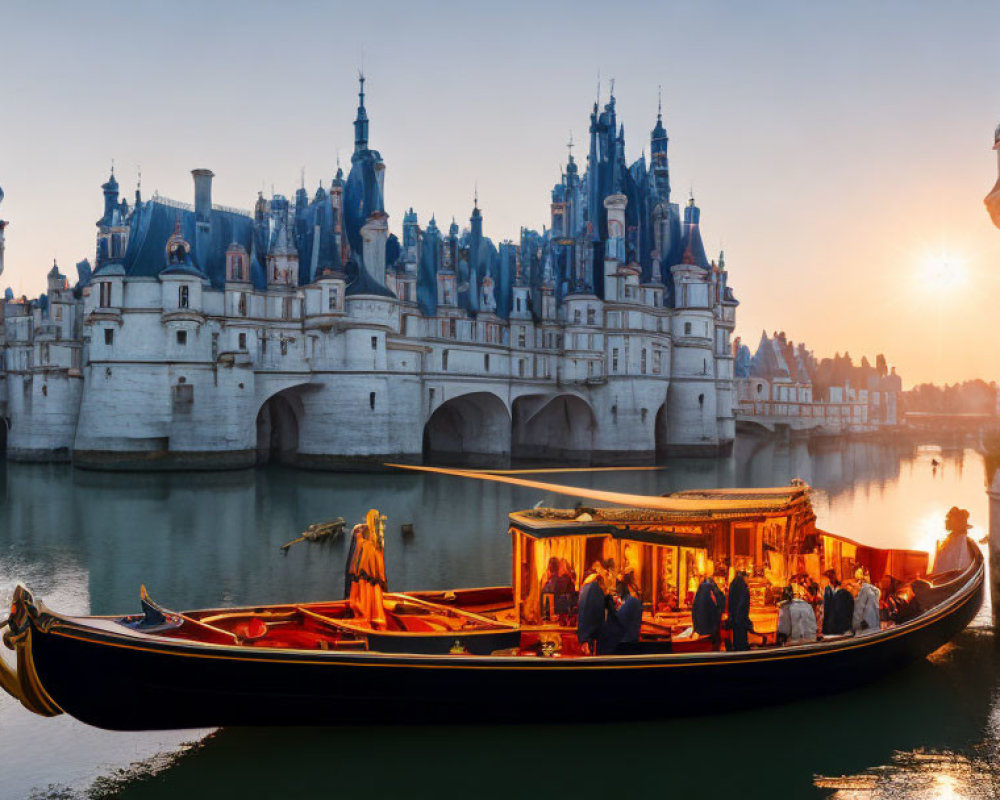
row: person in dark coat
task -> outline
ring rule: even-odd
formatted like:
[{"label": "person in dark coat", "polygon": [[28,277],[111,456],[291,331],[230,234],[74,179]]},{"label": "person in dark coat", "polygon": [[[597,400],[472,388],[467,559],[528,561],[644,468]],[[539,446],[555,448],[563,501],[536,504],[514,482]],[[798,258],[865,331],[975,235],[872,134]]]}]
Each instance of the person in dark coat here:
[{"label": "person in dark coat", "polygon": [[822,630],[823,635],[838,635],[849,633],[852,629],[854,606],[854,599],[850,592],[843,587],[837,577],[835,571],[831,569],[824,573],[829,580],[829,585],[824,588],[824,614]]},{"label": "person in dark coat", "polygon": [[618,594],[621,599],[621,604],[616,611],[616,617],[621,630],[621,638],[614,652],[625,654],[637,652],[639,643],[642,618],[642,602],[640,598],[633,571],[629,570],[622,576],[618,586]]},{"label": "person in dark coat", "polygon": [[711,636],[713,649],[717,649],[721,640],[720,624],[726,601],[725,595],[718,587],[711,576],[706,575],[698,587],[692,606],[692,623],[694,631],[698,634]]},{"label": "person in dark coat", "polygon": [[577,637],[585,655],[596,655],[596,645],[606,620],[608,603],[603,584],[603,579],[598,573],[592,573],[585,578],[579,594]]},{"label": "person in dark coat", "polygon": [[732,630],[732,644],[733,650],[742,651],[749,649],[748,632],[753,631],[753,626],[750,616],[750,594],[746,579],[746,573],[742,570],[737,572],[729,588],[728,603],[728,628]]}]

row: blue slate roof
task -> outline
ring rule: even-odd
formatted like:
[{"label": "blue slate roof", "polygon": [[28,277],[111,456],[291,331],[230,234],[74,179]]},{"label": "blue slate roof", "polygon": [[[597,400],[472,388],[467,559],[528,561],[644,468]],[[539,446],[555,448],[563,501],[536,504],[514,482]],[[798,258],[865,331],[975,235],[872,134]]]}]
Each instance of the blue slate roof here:
[{"label": "blue slate roof", "polygon": [[234,212],[212,208],[210,215],[210,228],[208,237],[199,244],[196,234],[195,213],[192,209],[178,207],[168,201],[154,199],[137,205],[131,217],[129,240],[122,263],[127,276],[157,277],[167,266],[166,245],[179,219],[181,234],[192,247],[190,256],[192,263],[209,281],[214,288],[221,289],[225,284],[225,253],[231,243],[239,243],[251,253],[251,279],[257,288],[266,288],[266,276],[259,258],[259,250],[254,247],[254,223],[250,217]]}]

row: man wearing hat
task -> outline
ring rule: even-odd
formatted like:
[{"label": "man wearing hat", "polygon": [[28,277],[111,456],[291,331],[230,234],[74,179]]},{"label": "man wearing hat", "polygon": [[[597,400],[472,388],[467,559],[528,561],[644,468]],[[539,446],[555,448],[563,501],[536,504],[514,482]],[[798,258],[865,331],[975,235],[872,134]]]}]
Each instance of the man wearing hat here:
[{"label": "man wearing hat", "polygon": [[968,531],[972,526],[968,523],[969,515],[968,510],[952,507],[946,515],[945,527],[950,532],[945,541],[938,546],[932,571],[935,575],[948,572],[965,570],[972,562],[972,557],[968,545]]}]

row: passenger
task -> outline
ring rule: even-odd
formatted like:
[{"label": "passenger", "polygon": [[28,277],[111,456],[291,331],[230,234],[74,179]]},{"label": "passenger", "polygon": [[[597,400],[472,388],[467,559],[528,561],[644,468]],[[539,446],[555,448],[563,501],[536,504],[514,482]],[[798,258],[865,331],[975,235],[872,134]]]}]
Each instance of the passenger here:
[{"label": "passenger", "polygon": [[854,599],[850,592],[841,585],[834,570],[830,569],[825,574],[829,581],[829,585],[824,590],[824,603],[823,626],[822,631],[824,635],[841,635],[852,631],[854,608]]},{"label": "passenger", "polygon": [[579,601],[577,635],[580,646],[584,655],[596,655],[598,640],[607,615],[607,599],[603,583],[603,579],[599,573],[594,572],[585,577],[579,595]]},{"label": "passenger", "polygon": [[623,575],[618,587],[618,592],[621,602],[616,614],[622,629],[621,641],[617,649],[618,652],[634,652],[640,639],[642,616],[642,605],[635,579],[634,571],[630,569]]},{"label": "passenger", "polygon": [[817,641],[817,632],[816,617],[811,605],[803,599],[803,592],[801,587],[786,586],[783,592],[783,599],[779,606],[779,611],[777,627],[778,644],[793,645]]},{"label": "passenger", "polygon": [[869,575],[865,569],[859,569],[856,573],[856,578],[860,584],[857,597],[854,606],[852,620],[852,629],[856,635],[875,633],[880,630],[879,604],[879,590],[871,584]]},{"label": "passenger", "polygon": [[746,579],[746,572],[738,569],[729,588],[727,627],[732,630],[732,650],[741,651],[749,650],[748,632],[753,631],[753,626],[750,616],[750,594]]},{"label": "passenger", "polygon": [[553,599],[552,603],[553,613],[562,618],[568,617],[571,612],[575,593],[575,582],[572,577],[566,561],[554,556],[549,560],[547,573],[541,591],[542,596],[547,594],[552,595]]},{"label": "passenger", "polygon": [[972,527],[968,522],[969,514],[967,510],[952,507],[946,515],[945,528],[949,531],[949,535],[937,549],[931,574],[939,574],[947,572],[965,570],[972,562],[972,557],[967,542],[968,530]]},{"label": "passenger", "polygon": [[699,585],[693,601],[692,610],[692,627],[697,634],[710,636],[713,650],[718,650],[721,639],[721,632],[720,628],[722,614],[725,607],[726,598],[711,576],[706,573]]}]

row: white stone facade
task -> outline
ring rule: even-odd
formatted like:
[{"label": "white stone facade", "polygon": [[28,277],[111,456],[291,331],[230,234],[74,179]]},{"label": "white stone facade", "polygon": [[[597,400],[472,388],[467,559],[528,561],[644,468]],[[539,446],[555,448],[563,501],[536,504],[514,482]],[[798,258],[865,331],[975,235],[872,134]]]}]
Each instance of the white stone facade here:
[{"label": "white stone facade", "polygon": [[592,295],[568,295],[558,313],[536,321],[529,313],[514,311],[509,322],[482,311],[476,318],[443,305],[435,317],[421,317],[414,303],[383,296],[346,295],[343,278],[325,277],[303,287],[270,286],[264,292],[235,279],[218,291],[194,274],[161,274],[158,278],[127,277],[106,269],[74,293],[55,269],[49,277],[48,305],[11,300],[4,302],[0,407],[8,425],[7,458],[23,460],[73,459],[80,466],[98,468],[217,468],[250,466],[272,457],[305,466],[340,468],[378,465],[385,461],[453,460],[468,463],[505,463],[512,457],[600,463],[645,462],[670,453],[713,454],[730,449],[734,436],[731,336],[735,306],[714,290],[713,273],[686,265],[675,266],[676,309],[663,306],[662,285],[640,287],[635,271],[615,265],[608,277],[618,302],[605,302]]}]

